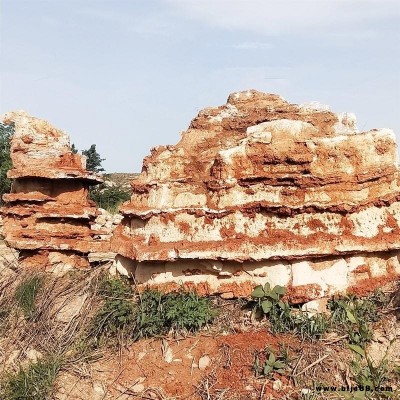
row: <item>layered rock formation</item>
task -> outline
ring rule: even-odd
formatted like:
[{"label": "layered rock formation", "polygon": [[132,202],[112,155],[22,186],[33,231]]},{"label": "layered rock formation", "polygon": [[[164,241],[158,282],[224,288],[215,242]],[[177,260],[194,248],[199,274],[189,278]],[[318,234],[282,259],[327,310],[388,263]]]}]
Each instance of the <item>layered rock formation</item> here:
[{"label": "layered rock formation", "polygon": [[18,261],[18,252],[14,249],[6,245],[5,240],[4,242],[3,227],[3,223],[1,215],[0,216],[0,275],[4,274],[5,269],[13,268],[16,264]]},{"label": "layered rock formation", "polygon": [[276,95],[248,91],[231,94],[226,105],[205,109],[193,120],[177,145],[156,147],[145,159],[141,176],[132,182],[133,194],[131,200],[120,208],[124,218],[114,235],[111,248],[121,255],[116,264],[132,272],[139,284],[175,288],[182,284],[194,287],[202,293],[223,293],[227,295],[248,295],[254,285],[267,282],[289,286],[292,300],[300,301],[321,296],[353,286],[374,285],[400,272],[397,251],[400,247],[400,196],[396,146],[393,131],[386,129],[357,132],[353,114],[337,114],[315,104],[293,105]]},{"label": "layered rock formation", "polygon": [[72,153],[68,135],[45,121],[31,116],[24,112],[13,112],[5,115],[3,120],[4,124],[15,124],[15,130],[11,145],[11,155],[13,166],[7,176],[13,180],[11,193],[3,196],[6,206],[2,209],[5,240],[9,246],[21,250],[22,263],[31,268],[49,269],[71,267],[87,267],[88,263],[86,255],[92,251],[109,251],[109,240],[101,240],[101,236],[104,232],[91,229],[98,212],[94,203],[88,199],[88,187],[102,182],[101,177],[93,174],[85,169],[85,157]]}]

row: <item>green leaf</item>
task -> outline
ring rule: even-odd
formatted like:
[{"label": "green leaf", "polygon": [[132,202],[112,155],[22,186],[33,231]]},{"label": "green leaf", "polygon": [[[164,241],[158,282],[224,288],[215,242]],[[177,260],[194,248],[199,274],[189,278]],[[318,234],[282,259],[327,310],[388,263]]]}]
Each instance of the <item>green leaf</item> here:
[{"label": "green leaf", "polygon": [[278,294],[274,293],[275,292],[271,292],[267,294],[267,298],[268,297],[276,301],[280,298],[279,297]]},{"label": "green leaf", "polygon": [[283,369],[280,369],[276,370],[277,373],[282,374],[285,372]]},{"label": "green leaf", "polygon": [[268,300],[264,300],[261,304],[262,309],[265,314],[269,313],[272,307],[272,302]]},{"label": "green leaf", "polygon": [[351,344],[349,344],[349,348],[363,357],[365,357],[366,356],[365,351],[363,348],[357,345]]},{"label": "green leaf", "polygon": [[252,297],[257,298],[261,298],[265,296],[265,293],[263,289],[262,285],[259,285],[255,287],[251,295]]},{"label": "green leaf", "polygon": [[283,369],[287,366],[286,365],[284,362],[280,361],[276,361],[274,364],[274,368],[279,369]]},{"label": "green leaf", "polygon": [[347,308],[346,309],[346,314],[349,321],[353,323],[357,323],[356,319],[353,313]]},{"label": "green leaf", "polygon": [[264,286],[264,291],[267,295],[271,290],[271,287],[269,282],[267,282]]},{"label": "green leaf", "polygon": [[272,366],[275,362],[276,361],[276,357],[275,357],[274,353],[271,352],[269,356],[268,363],[268,364]]},{"label": "green leaf", "polygon": [[266,364],[264,367],[264,371],[263,369],[264,375],[267,375],[270,371],[271,373],[272,367],[270,365]]},{"label": "green leaf", "polygon": [[278,305],[281,309],[285,309],[285,303],[281,301],[280,302],[279,300]]},{"label": "green leaf", "polygon": [[276,285],[273,289],[274,292],[280,295],[284,295],[286,292],[286,288],[282,286],[278,285]]}]

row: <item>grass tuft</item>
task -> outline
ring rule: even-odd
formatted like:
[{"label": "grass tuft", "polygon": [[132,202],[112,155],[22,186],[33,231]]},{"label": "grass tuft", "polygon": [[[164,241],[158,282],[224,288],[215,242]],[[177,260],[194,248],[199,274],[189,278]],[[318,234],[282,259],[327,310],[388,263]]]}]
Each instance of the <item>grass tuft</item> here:
[{"label": "grass tuft", "polygon": [[28,319],[32,318],[35,310],[35,301],[40,289],[43,285],[44,281],[44,277],[40,276],[31,276],[25,280],[16,288],[15,295],[15,299],[23,311],[25,318]]},{"label": "grass tuft", "polygon": [[2,400],[50,400],[54,391],[54,383],[58,372],[61,366],[60,361],[56,358],[51,357],[44,360],[41,360],[34,364],[32,364],[25,369],[20,369],[16,374],[7,374],[5,378],[1,383],[1,387],[0,391]]}]

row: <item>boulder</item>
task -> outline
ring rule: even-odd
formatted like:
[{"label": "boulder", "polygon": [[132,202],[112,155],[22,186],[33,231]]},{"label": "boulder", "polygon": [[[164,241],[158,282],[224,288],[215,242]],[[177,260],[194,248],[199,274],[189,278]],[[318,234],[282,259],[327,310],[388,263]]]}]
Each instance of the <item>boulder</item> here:
[{"label": "boulder", "polygon": [[328,107],[313,103],[302,105],[290,104],[280,96],[251,91],[232,93],[225,105],[200,111],[176,145],[155,147],[144,161],[141,175],[132,182],[133,197],[120,208],[123,219],[112,237],[112,250],[133,267],[136,282],[143,287],[152,286],[171,291],[183,285],[205,294],[227,293],[239,296],[250,294],[253,286],[267,281],[289,287],[288,296],[295,302],[303,302],[349,289],[367,290],[400,273],[398,250],[400,246],[400,194],[395,135],[390,129],[378,129],[362,132],[357,131],[355,115],[349,113],[335,114]]}]

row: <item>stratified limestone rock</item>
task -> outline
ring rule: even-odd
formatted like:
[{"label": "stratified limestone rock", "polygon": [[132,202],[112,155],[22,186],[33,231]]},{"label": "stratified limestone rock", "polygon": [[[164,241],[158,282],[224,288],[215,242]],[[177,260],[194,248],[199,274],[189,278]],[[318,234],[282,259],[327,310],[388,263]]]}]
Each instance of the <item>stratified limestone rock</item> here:
[{"label": "stratified limestone rock", "polygon": [[400,195],[395,136],[391,130],[385,129],[357,132],[354,115],[345,113],[338,115],[316,104],[298,105],[290,104],[279,96],[249,91],[231,94],[226,105],[201,111],[176,146],[159,146],[144,160],[142,176],[132,182],[133,197],[120,208],[124,219],[113,235],[112,247],[119,255],[116,266],[133,274],[139,283],[172,288],[184,283],[206,293],[233,293],[237,295],[248,295],[255,283],[269,281],[289,286],[292,299],[303,301],[321,296],[356,285],[377,283],[400,272],[396,249],[400,249]]},{"label": "stratified limestone rock", "polygon": [[15,130],[11,144],[11,155],[13,167],[7,174],[13,181],[11,193],[2,196],[7,205],[2,209],[5,240],[9,246],[21,250],[22,263],[29,267],[42,269],[84,267],[89,265],[85,254],[95,251],[109,251],[109,241],[96,240],[95,236],[103,234],[90,228],[98,213],[94,203],[88,199],[88,186],[102,182],[101,177],[95,175],[85,169],[85,157],[72,153],[68,135],[62,131],[55,128],[46,121],[35,118],[22,111],[5,114],[3,121],[6,124],[15,124]]}]

